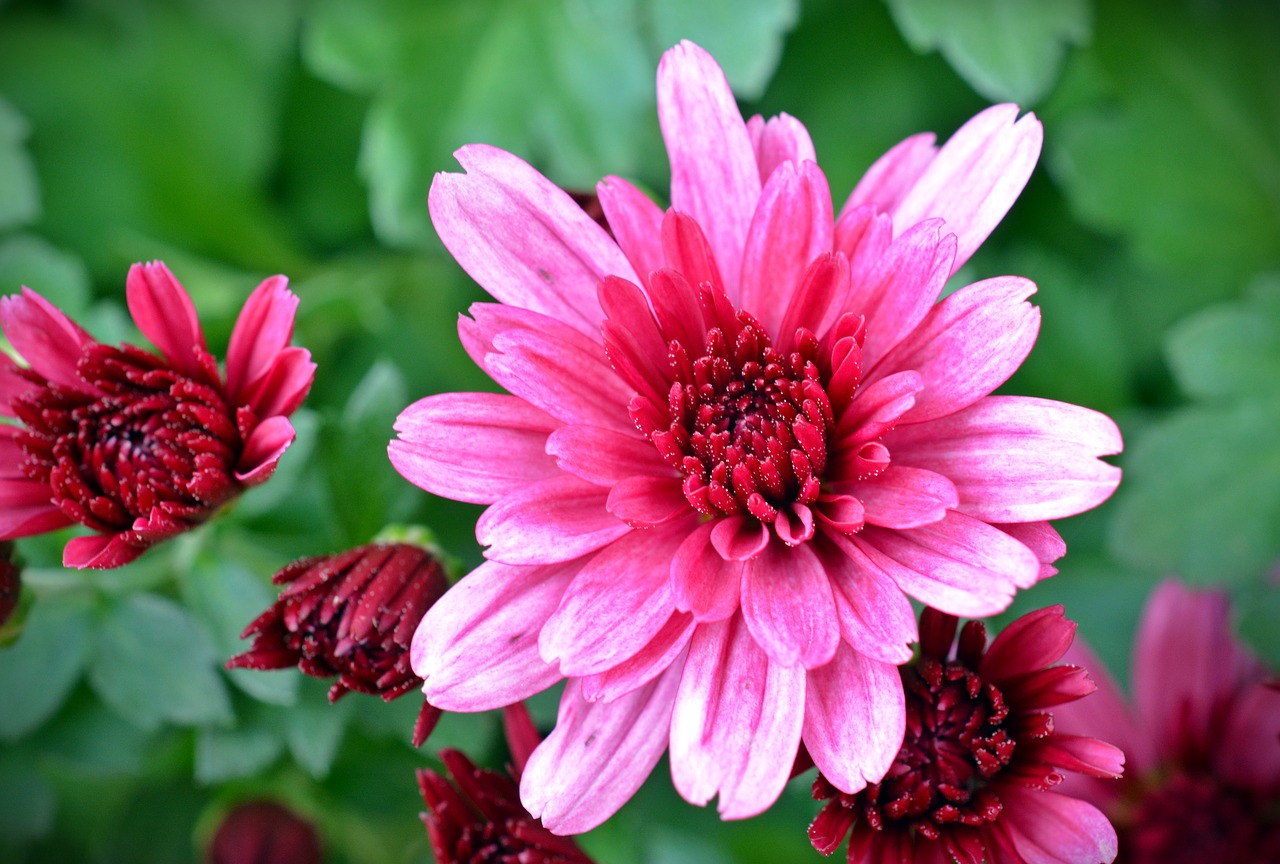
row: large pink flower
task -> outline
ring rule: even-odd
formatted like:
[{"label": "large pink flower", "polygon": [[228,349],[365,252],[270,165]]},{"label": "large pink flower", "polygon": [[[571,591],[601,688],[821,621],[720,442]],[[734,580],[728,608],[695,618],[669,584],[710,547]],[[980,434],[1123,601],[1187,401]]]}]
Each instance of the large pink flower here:
[{"label": "large pink flower", "polygon": [[224,378],[208,350],[191,299],[162,262],[132,266],[127,279],[127,303],[138,328],[161,351],[159,356],[127,344],[116,348],[98,342],[34,290],[0,299],[0,327],[29,367],[0,359],[0,413],[23,424],[0,424],[0,540],[34,535],[79,523],[96,533],[70,540],[64,551],[65,566],[105,568],[129,563],[154,544],[196,526],[245,489],[266,481],[295,436],[288,416],[299,407],[311,385],[315,368],[306,349],[289,347],[297,301],[281,275],[265,280],[247,300],[231,335]]},{"label": "large pink flower", "polygon": [[784,787],[801,739],[833,785],[851,792],[884,775],[903,737],[903,693],[895,665],[908,659],[917,624],[907,594],[954,615],[983,616],[1004,609],[1015,591],[1044,576],[1065,547],[1045,520],[1076,514],[1109,496],[1119,472],[1096,458],[1122,446],[1114,423],[1091,410],[1044,400],[987,396],[1019,366],[1038,334],[1030,281],[1007,276],[969,286],[936,303],[942,287],[1010,207],[1037,161],[1042,128],[1010,104],[983,111],[939,149],[928,135],[907,139],[874,165],[836,217],[806,129],[791,116],[743,121],[721,70],[707,53],[686,41],[665,54],[658,72],[659,115],[672,166],[672,209],[664,212],[627,182],[610,176],[597,187],[613,238],[549,181],[508,152],[473,144],[456,153],[468,173],[437,175],[428,200],[434,224],[453,256],[502,304],[476,304],[459,329],[468,352],[509,394],[437,394],[403,412],[389,454],[402,475],[435,494],[490,505],[476,527],[489,559],[429,610],[414,639],[413,660],[430,701],[448,710],[479,711],[511,703],[567,678],[556,729],[532,756],[522,784],[527,808],[557,833],[598,825],[630,797],[668,747],[675,787],[699,805],[718,794],[721,815],[741,818],[767,809]]},{"label": "large pink flower", "polygon": [[1232,635],[1230,603],[1221,591],[1192,591],[1171,578],[1154,590],[1145,607],[1134,645],[1132,679],[1134,699],[1132,709],[1087,646],[1077,641],[1068,657],[1089,664],[1100,687],[1092,698],[1061,707],[1056,714],[1061,731],[1089,731],[1123,747],[1128,763],[1123,781],[1072,779],[1071,793],[1095,803],[1110,815],[1119,830],[1121,859],[1132,864],[1187,864],[1212,861],[1227,864],[1260,864],[1280,860],[1280,692],[1268,685],[1269,671]]}]

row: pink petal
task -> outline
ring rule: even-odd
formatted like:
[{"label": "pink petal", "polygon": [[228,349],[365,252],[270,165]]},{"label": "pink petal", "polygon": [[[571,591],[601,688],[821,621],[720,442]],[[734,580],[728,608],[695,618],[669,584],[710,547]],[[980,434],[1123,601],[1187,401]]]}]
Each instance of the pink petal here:
[{"label": "pink petal", "polygon": [[1098,778],[1117,779],[1123,775],[1125,767],[1125,753],[1112,744],[1094,738],[1056,733],[1035,745],[1035,758],[1067,771],[1086,774]]},{"label": "pink petal", "polygon": [[916,614],[906,596],[887,572],[880,568],[858,547],[846,537],[827,532],[815,546],[832,587],[841,636],[854,650],[872,659],[895,664],[907,662],[912,656],[911,643],[918,641]]},{"label": "pink petal", "polygon": [[950,511],[945,519],[924,527],[904,530],[891,530],[869,526],[854,539],[855,544],[894,579],[905,592],[926,604],[949,614],[967,617],[984,617],[1005,610],[1018,587],[1030,587],[1038,577],[1040,564],[1031,551],[1004,533],[970,517]]},{"label": "pink petal", "polygon": [[135,560],[149,547],[127,543],[122,534],[104,535],[95,534],[71,539],[64,548],[63,559],[63,567],[83,569],[108,569],[122,566]]},{"label": "pink petal", "polygon": [[973,404],[1001,384],[1018,368],[1035,342],[1039,326],[1039,310],[1024,301],[1036,290],[1033,283],[1020,277],[997,277],[965,287],[933,306],[918,327],[893,348],[867,375],[868,384],[896,371],[910,369],[919,372],[925,385],[913,408],[902,419],[903,423],[917,423],[942,417]]},{"label": "pink petal", "polygon": [[53,502],[49,484],[36,482],[20,476],[0,477],[0,541],[44,533],[64,527],[73,523]]},{"label": "pink petal", "polygon": [[133,264],[128,274],[126,288],[127,302],[131,315],[141,331],[160,351],[175,369],[190,377],[203,378],[202,368],[195,349],[207,350],[194,305],[190,297],[163,262],[155,261],[147,264]]},{"label": "pink petal", "polygon": [[779,541],[771,543],[758,555],[746,562],[742,576],[742,610],[749,632],[773,663],[789,667],[799,662],[808,669],[827,663],[833,655],[839,642],[839,630],[830,583],[820,561],[807,543],[790,547]]},{"label": "pink petal", "polygon": [[1031,549],[1041,564],[1040,580],[1051,577],[1059,571],[1051,565],[1066,554],[1066,544],[1056,530],[1048,522],[1029,522],[1024,523],[998,524],[994,526],[1008,534]]},{"label": "pink petal", "polygon": [[685,524],[632,533],[610,544],[587,562],[566,591],[560,606],[543,627],[539,643],[544,660],[558,662],[563,675],[573,678],[597,674],[621,664],[643,649],[668,622],[674,610],[670,579],[671,557],[690,529]]},{"label": "pink petal", "polygon": [[1239,694],[1232,705],[1215,754],[1214,767],[1221,776],[1243,788],[1270,790],[1274,794],[1280,785],[1280,692],[1259,682]]},{"label": "pink petal", "polygon": [[[1063,662],[1086,669],[1096,686],[1095,691],[1084,698],[1058,706],[1053,711],[1056,730],[1061,733],[1091,736],[1117,746],[1127,755],[1127,772],[1132,776],[1139,776],[1154,765],[1149,738],[1138,727],[1125,697],[1106,667],[1081,637],[1077,637],[1062,657]],[[1121,792],[1114,784],[1096,784],[1089,778],[1087,795],[1083,786],[1079,787],[1082,796],[1101,807],[1111,803]],[[1066,782],[1075,791],[1075,780],[1069,776]],[[1065,784],[1061,791],[1068,791]]]},{"label": "pink petal", "polygon": [[803,327],[819,338],[825,335],[835,321],[839,308],[839,299],[847,295],[850,284],[850,270],[846,257],[840,253],[826,253],[815,258],[802,279],[799,287],[791,298],[778,329],[778,344],[781,351],[788,351],[794,346],[797,330]]},{"label": "pink petal", "polygon": [[675,477],[675,472],[662,459],[653,445],[633,431],[628,433],[593,426],[560,426],[546,440],[546,453],[553,458],[560,469],[597,485],[611,486],[627,478],[639,475],[658,477]]},{"label": "pink petal", "polygon": [[832,247],[849,258],[851,272],[870,273],[893,239],[892,223],[889,216],[878,211],[874,206],[868,204],[850,208],[846,206],[836,220]]},{"label": "pink petal", "polygon": [[698,622],[720,621],[729,617],[738,609],[743,564],[735,560],[727,560],[712,546],[711,535],[718,522],[709,522],[701,525],[690,534],[676,551],[671,563],[671,576],[673,587],[673,598],[677,609],[690,611]]},{"label": "pink petal", "polygon": [[291,414],[302,404],[312,385],[316,368],[309,351],[299,347],[287,347],[278,353],[264,374],[239,394],[244,401],[238,404],[247,405],[260,418]]},{"label": "pink petal", "polygon": [[662,236],[667,267],[650,274],[649,294],[660,331],[667,341],[677,340],[687,347],[704,345],[707,328],[699,296],[699,286],[706,283],[719,292],[723,284],[720,273],[706,240],[696,222],[686,215],[672,209],[664,220]]},{"label": "pink petal", "polygon": [[673,701],[680,678],[680,668],[674,665],[668,672],[647,685],[611,702],[587,702],[581,695],[579,682],[570,680],[562,696],[555,729],[531,755],[521,779],[521,800],[529,812],[555,834],[574,834],[590,830],[607,820],[637,791],[654,768],[665,749]]},{"label": "pink petal", "polygon": [[847,793],[854,793],[884,777],[899,752],[905,729],[905,701],[900,677],[896,665],[871,659],[842,644],[829,664],[809,670],[805,698],[803,737],[805,746],[823,776],[837,788]]},{"label": "pink petal", "polygon": [[810,135],[800,121],[788,114],[782,113],[767,120],[758,114],[747,120],[747,129],[756,158],[761,184],[765,184],[778,166],[789,162],[798,168],[805,161],[816,162],[816,154]]},{"label": "pink petal", "polygon": [[580,678],[583,697],[589,701],[612,701],[646,684],[674,664],[681,668],[684,661],[682,655],[696,627],[696,623],[690,614],[675,611],[650,642],[622,663],[601,673]]},{"label": "pink petal", "polygon": [[509,493],[490,506],[479,518],[476,529],[477,540],[483,545],[490,546],[485,552],[485,557],[509,564],[550,564],[570,560],[596,550],[629,533],[633,529],[606,511],[605,504],[607,493],[602,488],[568,475],[557,475],[533,483]]},{"label": "pink petal", "polygon": [[[750,225],[743,254],[741,276],[741,306],[759,320],[766,332],[780,339],[789,336],[778,329],[789,304],[799,288],[811,262],[818,256],[832,251],[833,221],[830,191],[825,177],[814,162],[806,162],[798,165],[785,161],[773,172],[763,190]],[[818,321],[806,322],[816,327]]]},{"label": "pink petal", "polygon": [[739,267],[750,223],[762,187],[751,141],[725,76],[709,53],[691,42],[683,41],[663,55],[658,68],[657,93],[659,119],[671,164],[671,199],[674,209],[690,214],[706,232],[722,271],[730,299],[738,303]]},{"label": "pink petal", "polygon": [[666,399],[669,382],[668,342],[659,330],[645,296],[636,285],[616,277],[608,277],[599,284],[599,298],[607,319],[601,327],[606,356],[621,379],[641,395],[658,404]]},{"label": "pink petal", "polygon": [[[925,386],[919,373],[909,370],[889,375],[859,389],[852,403],[837,422],[836,437],[832,450],[846,454],[854,453],[864,444],[879,438],[895,427],[900,417],[914,406],[916,394]],[[844,470],[850,480],[855,473],[848,466],[839,464],[832,468],[833,473]]]},{"label": "pink petal", "polygon": [[1124,447],[1116,424],[1101,413],[1066,403],[1016,396],[985,397],[964,410],[930,422],[900,426],[885,440],[898,464],[916,465],[945,475],[955,483],[960,496],[959,511],[989,522],[1031,522],[1062,518],[1095,507],[1110,496],[1120,481],[1120,470],[1097,457],[1119,453]]},{"label": "pink petal", "polygon": [[1017,105],[1005,104],[988,108],[968,121],[942,147],[893,210],[895,234],[927,218],[940,217],[946,220],[948,231],[955,234],[959,241],[957,254],[952,266],[953,273],[963,265],[1002,219],[1025,186],[1039,157],[1043,135],[1041,124],[1031,112],[1015,122],[1018,112]]},{"label": "pink petal", "polygon": [[611,237],[567,195],[521,159],[494,147],[472,143],[454,153],[467,174],[437,174],[427,199],[432,221],[444,244],[463,268],[495,298],[507,304],[544,313],[596,339],[602,315],[596,297],[596,284],[609,274],[635,279],[631,266]]},{"label": "pink petal", "polygon": [[459,315],[458,330],[460,341],[470,357],[481,369],[487,369],[487,355],[496,351],[493,342],[499,335],[508,331],[527,331],[578,347],[589,354],[599,353],[592,345],[599,340],[584,338],[583,334],[563,322],[538,312],[498,303],[472,303],[468,310],[470,317]]},{"label": "pink petal", "polygon": [[647,528],[664,524],[682,515],[692,514],[694,511],[681,490],[681,481],[674,477],[633,476],[620,481],[609,491],[606,507],[611,513],[634,528]]},{"label": "pink petal", "polygon": [[489,504],[536,482],[559,474],[552,456],[547,455],[548,436],[560,423],[517,397],[502,394],[480,393],[452,393],[432,396],[414,402],[399,415],[394,426],[399,438],[390,442],[387,453],[394,467],[407,479],[429,492],[458,501]]},{"label": "pink petal", "polygon": [[642,284],[647,286],[649,273],[663,266],[663,254],[660,239],[663,210],[646,195],[624,179],[610,175],[597,183],[596,192],[610,229]]},{"label": "pink petal", "polygon": [[858,183],[842,208],[841,217],[859,207],[870,205],[880,212],[892,212],[914,185],[936,154],[934,133],[920,133],[901,141],[873,163]]},{"label": "pink petal", "polygon": [[239,315],[230,338],[226,359],[226,383],[228,396],[233,403],[240,404],[242,392],[266,373],[280,352],[284,350],[291,338],[298,301],[298,297],[287,289],[288,279],[278,274],[262,282],[249,297]]},{"label": "pink petal", "polygon": [[857,497],[864,506],[866,523],[888,528],[913,528],[939,521],[945,517],[947,510],[956,508],[958,498],[956,489],[948,478],[932,471],[896,465],[892,465],[878,476],[865,480],[833,485],[834,490]]},{"label": "pink petal", "polygon": [[1092,804],[1052,792],[1042,792],[1009,785],[1002,786],[999,794],[1004,807],[999,819],[1024,864],[1109,864],[1115,860],[1118,842],[1115,831],[1105,816]]},{"label": "pink petal", "polygon": [[86,346],[95,343],[88,333],[40,295],[24,286],[20,295],[0,297],[0,324],[13,349],[38,373],[50,381],[83,392],[89,391],[89,387],[77,373],[76,368]]},{"label": "pink petal", "polygon": [[699,625],[690,644],[671,720],[670,757],[674,786],[687,801],[702,806],[719,792],[718,810],[724,819],[746,818],[764,811],[777,799],[787,781],[800,742],[805,696],[805,673],[801,664],[785,667],[772,663],[751,637],[742,619],[736,616],[726,621]]},{"label": "pink petal", "polygon": [[449,711],[483,711],[514,703],[550,686],[562,677],[555,665],[543,661],[538,649],[539,630],[559,605],[565,591],[580,568],[579,562],[543,567],[513,567],[490,561],[482,564],[448,590],[425,614],[413,637],[409,654],[414,673],[425,679],[424,692],[429,703]]},{"label": "pink petal", "polygon": [[752,516],[733,516],[718,519],[713,522],[710,537],[713,546],[722,557],[729,561],[746,561],[758,555],[768,545],[770,534],[767,527]]},{"label": "pink petal", "polygon": [[264,483],[273,473],[280,458],[296,438],[296,433],[290,421],[284,416],[273,416],[256,426],[245,444],[235,475],[236,479],[247,488]]},{"label": "pink petal", "polygon": [[1059,604],[1022,615],[1006,626],[994,640],[983,657],[978,670],[985,679],[999,682],[1048,667],[1060,660],[1073,640],[1077,625],[1064,616],[1064,608]]}]

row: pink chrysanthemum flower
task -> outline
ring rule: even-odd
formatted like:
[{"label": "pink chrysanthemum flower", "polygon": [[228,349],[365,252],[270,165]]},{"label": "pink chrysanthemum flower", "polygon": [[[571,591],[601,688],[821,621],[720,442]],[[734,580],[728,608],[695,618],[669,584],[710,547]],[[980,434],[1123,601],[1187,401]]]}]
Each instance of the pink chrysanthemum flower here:
[{"label": "pink chrysanthemum flower", "polygon": [[1118,748],[1093,738],[1061,734],[1054,728],[1054,707],[1083,698],[1096,688],[1083,667],[1057,664],[1074,637],[1075,627],[1059,605],[1024,615],[1006,627],[988,648],[984,624],[969,620],[955,641],[958,619],[927,608],[921,616],[920,657],[899,670],[907,697],[905,739],[885,778],[853,794],[843,793],[820,774],[813,786],[814,798],[828,801],[808,830],[815,849],[829,855],[849,836],[847,859],[850,864],[995,864],[1099,864],[1116,858],[1116,834],[1106,817],[1091,804],[1049,790],[1063,780],[1064,770],[1113,779],[1121,774],[1125,758]]},{"label": "pink chrysanthemum flower", "polygon": [[133,265],[127,279],[127,303],[138,328],[161,351],[158,356],[130,345],[110,346],[99,343],[34,290],[0,299],[0,327],[28,368],[0,359],[0,414],[17,419],[22,425],[0,424],[0,539],[30,536],[80,523],[96,533],[69,541],[64,551],[65,566],[104,568],[126,565],[153,545],[195,527],[244,490],[267,481],[295,435],[288,416],[299,407],[310,387],[315,367],[307,350],[289,346],[297,302],[282,275],[265,280],[248,299],[231,334],[224,378],[208,349],[191,299],[162,262]]},{"label": "pink chrysanthemum flower", "polygon": [[1125,750],[1129,761],[1122,782],[1071,780],[1072,792],[1095,803],[1111,816],[1119,831],[1121,858],[1127,864],[1269,864],[1280,860],[1280,691],[1273,689],[1274,677],[1231,633],[1229,600],[1221,591],[1192,591],[1171,578],[1158,587],[1147,602],[1134,644],[1132,679],[1134,699],[1132,709],[1085,645],[1072,646],[1072,657],[1094,668],[1100,689],[1094,697],[1063,708],[1058,716],[1060,729],[1096,730]]},{"label": "pink chrysanthemum flower", "polygon": [[420,400],[399,416],[389,456],[402,475],[434,494],[489,505],[476,530],[490,560],[462,580],[425,616],[412,650],[429,699],[447,710],[477,711],[509,704],[567,678],[557,726],[531,759],[522,787],[526,806],[555,832],[579,832],[605,820],[637,789],[668,746],[674,785],[687,800],[703,805],[716,794],[726,819],[759,814],[780,795],[802,739],[825,777],[853,793],[888,770],[903,735],[903,693],[895,665],[910,658],[917,625],[907,594],[953,614],[990,615],[1046,573],[1065,547],[1046,521],[1091,508],[1114,491],[1119,471],[1096,458],[1122,447],[1114,423],[1094,411],[1040,399],[988,396],[1023,361],[1038,332],[1030,281],[1010,276],[971,285],[936,303],[943,286],[1011,206],[1039,156],[1041,125],[1009,104],[980,113],[940,149],[929,136],[910,137],[874,165],[837,216],[806,130],[790,116],[744,123],[721,70],[707,53],[686,41],[665,54],[658,71],[658,108],[672,166],[672,209],[665,212],[621,178],[608,177],[597,188],[613,239],[564,193],[518,158],[493,147],[469,145],[456,154],[468,173],[437,175],[428,200],[433,221],[448,250],[501,304],[476,304],[460,323],[461,340],[475,361],[511,394],[444,394]]}]

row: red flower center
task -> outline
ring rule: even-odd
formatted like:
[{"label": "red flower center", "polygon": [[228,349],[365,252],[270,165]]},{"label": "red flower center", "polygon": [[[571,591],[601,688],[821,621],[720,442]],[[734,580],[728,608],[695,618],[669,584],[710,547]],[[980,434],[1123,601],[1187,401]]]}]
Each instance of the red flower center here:
[{"label": "red flower center", "polygon": [[93,393],[55,385],[28,371],[27,376],[45,386],[14,399],[13,409],[26,428],[16,436],[27,457],[22,467],[29,478],[50,485],[55,502],[68,517],[101,533],[129,531],[140,517],[153,523],[151,529],[166,536],[207,518],[219,506],[241,491],[233,472],[242,452],[242,435],[219,387],[174,372],[162,359],[130,346],[119,348],[96,344],[87,348],[76,369]]},{"label": "red flower center", "polygon": [[1227,788],[1217,779],[1205,773],[1180,773],[1169,778],[1157,789],[1146,794],[1138,806],[1130,830],[1121,832],[1121,859],[1138,864],[1195,864],[1212,861],[1236,864],[1266,864],[1280,860],[1280,805],[1273,796],[1257,791]]}]

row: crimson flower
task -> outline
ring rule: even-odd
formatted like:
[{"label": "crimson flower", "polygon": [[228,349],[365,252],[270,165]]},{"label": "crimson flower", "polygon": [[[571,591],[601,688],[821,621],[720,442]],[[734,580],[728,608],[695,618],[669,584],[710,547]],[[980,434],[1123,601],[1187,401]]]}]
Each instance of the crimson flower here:
[{"label": "crimson flower", "polygon": [[[1106,673],[1098,674],[1099,692],[1090,700],[1064,707],[1058,718],[1061,729],[1098,729],[1124,749],[1129,759],[1122,782],[1072,780],[1073,793],[1096,804],[1111,816],[1119,831],[1121,858],[1127,864],[1266,864],[1280,860],[1280,691],[1274,688],[1275,670],[1268,671],[1231,633],[1229,598],[1221,591],[1189,589],[1171,578],[1160,585],[1147,601],[1134,643],[1132,708]],[[1086,645],[1072,646],[1073,656],[1104,672]]]},{"label": "crimson flower", "polygon": [[[304,674],[319,678],[339,677],[327,694],[332,703],[350,691],[379,695],[387,702],[419,688],[423,682],[410,668],[408,649],[413,632],[427,610],[449,587],[442,566],[428,550],[406,543],[364,545],[334,555],[305,558],[291,563],[275,574],[272,581],[286,586],[274,604],[246,627],[241,638],[256,637],[251,649],[227,661],[227,668],[276,669],[297,666]],[[424,700],[413,734],[415,748],[426,740],[442,713]]]},{"label": "crimson flower", "polygon": [[476,526],[487,559],[429,611],[413,642],[413,662],[431,702],[448,710],[480,711],[515,702],[567,678],[556,728],[534,753],[521,782],[525,805],[553,831],[572,834],[598,825],[632,795],[668,748],[674,785],[687,800],[702,805],[717,795],[725,818],[754,816],[778,798],[802,741],[830,783],[853,793],[888,770],[902,737],[905,699],[897,670],[918,633],[908,594],[951,614],[992,615],[1048,572],[1065,546],[1046,521],[1086,510],[1112,494],[1120,472],[1097,457],[1122,447],[1116,425],[1095,411],[1047,400],[987,395],[1020,365],[1039,332],[1030,281],[1010,275],[970,285],[937,302],[943,287],[1012,205],[1039,157],[1041,126],[1009,104],[982,111],[939,149],[928,134],[909,138],[874,164],[837,215],[806,130],[791,116],[743,121],[722,72],[707,52],[686,41],[665,54],[658,70],[658,110],[672,168],[672,208],[665,212],[626,181],[610,176],[596,187],[612,236],[552,183],[509,152],[473,144],[456,153],[467,174],[437,174],[428,199],[433,222],[448,250],[500,304],[476,304],[458,328],[466,350],[507,393],[453,393],[427,397],[402,412],[389,456],[403,476],[436,495],[490,505]]},{"label": "crimson flower", "polygon": [[983,623],[967,621],[953,649],[958,619],[927,608],[921,616],[920,657],[899,669],[906,694],[907,725],[903,744],[884,778],[853,794],[842,792],[820,774],[812,787],[815,799],[829,799],[808,831],[816,850],[830,855],[849,834],[849,864],[942,864],[953,860],[962,864],[1098,864],[1116,859],[1116,834],[1106,818],[1091,804],[1049,790],[1063,780],[1065,770],[1114,779],[1123,771],[1124,755],[1118,748],[1093,738],[1065,735],[1055,729],[1053,707],[1082,698],[1096,689],[1083,667],[1056,664],[1071,643],[1076,624],[1064,618],[1061,605],[1028,613],[1012,623],[988,646]]},{"label": "crimson flower", "polygon": [[127,279],[127,305],[139,329],[159,350],[159,356],[131,345],[113,347],[100,343],[30,288],[0,300],[0,328],[28,368],[0,358],[0,413],[22,424],[0,424],[0,540],[29,536],[79,523],[96,533],[70,540],[63,553],[66,567],[110,568],[126,564],[157,543],[197,526],[246,489],[265,482],[296,435],[287,417],[300,406],[311,385],[315,368],[306,349],[289,347],[297,301],[281,275],[263,281],[246,302],[230,338],[225,377],[208,349],[191,299],[162,262],[133,265]]},{"label": "crimson flower", "polygon": [[318,836],[313,826],[284,806],[271,801],[251,801],[237,806],[226,815],[220,824],[209,846],[207,857],[209,864],[322,864],[323,855]]}]

